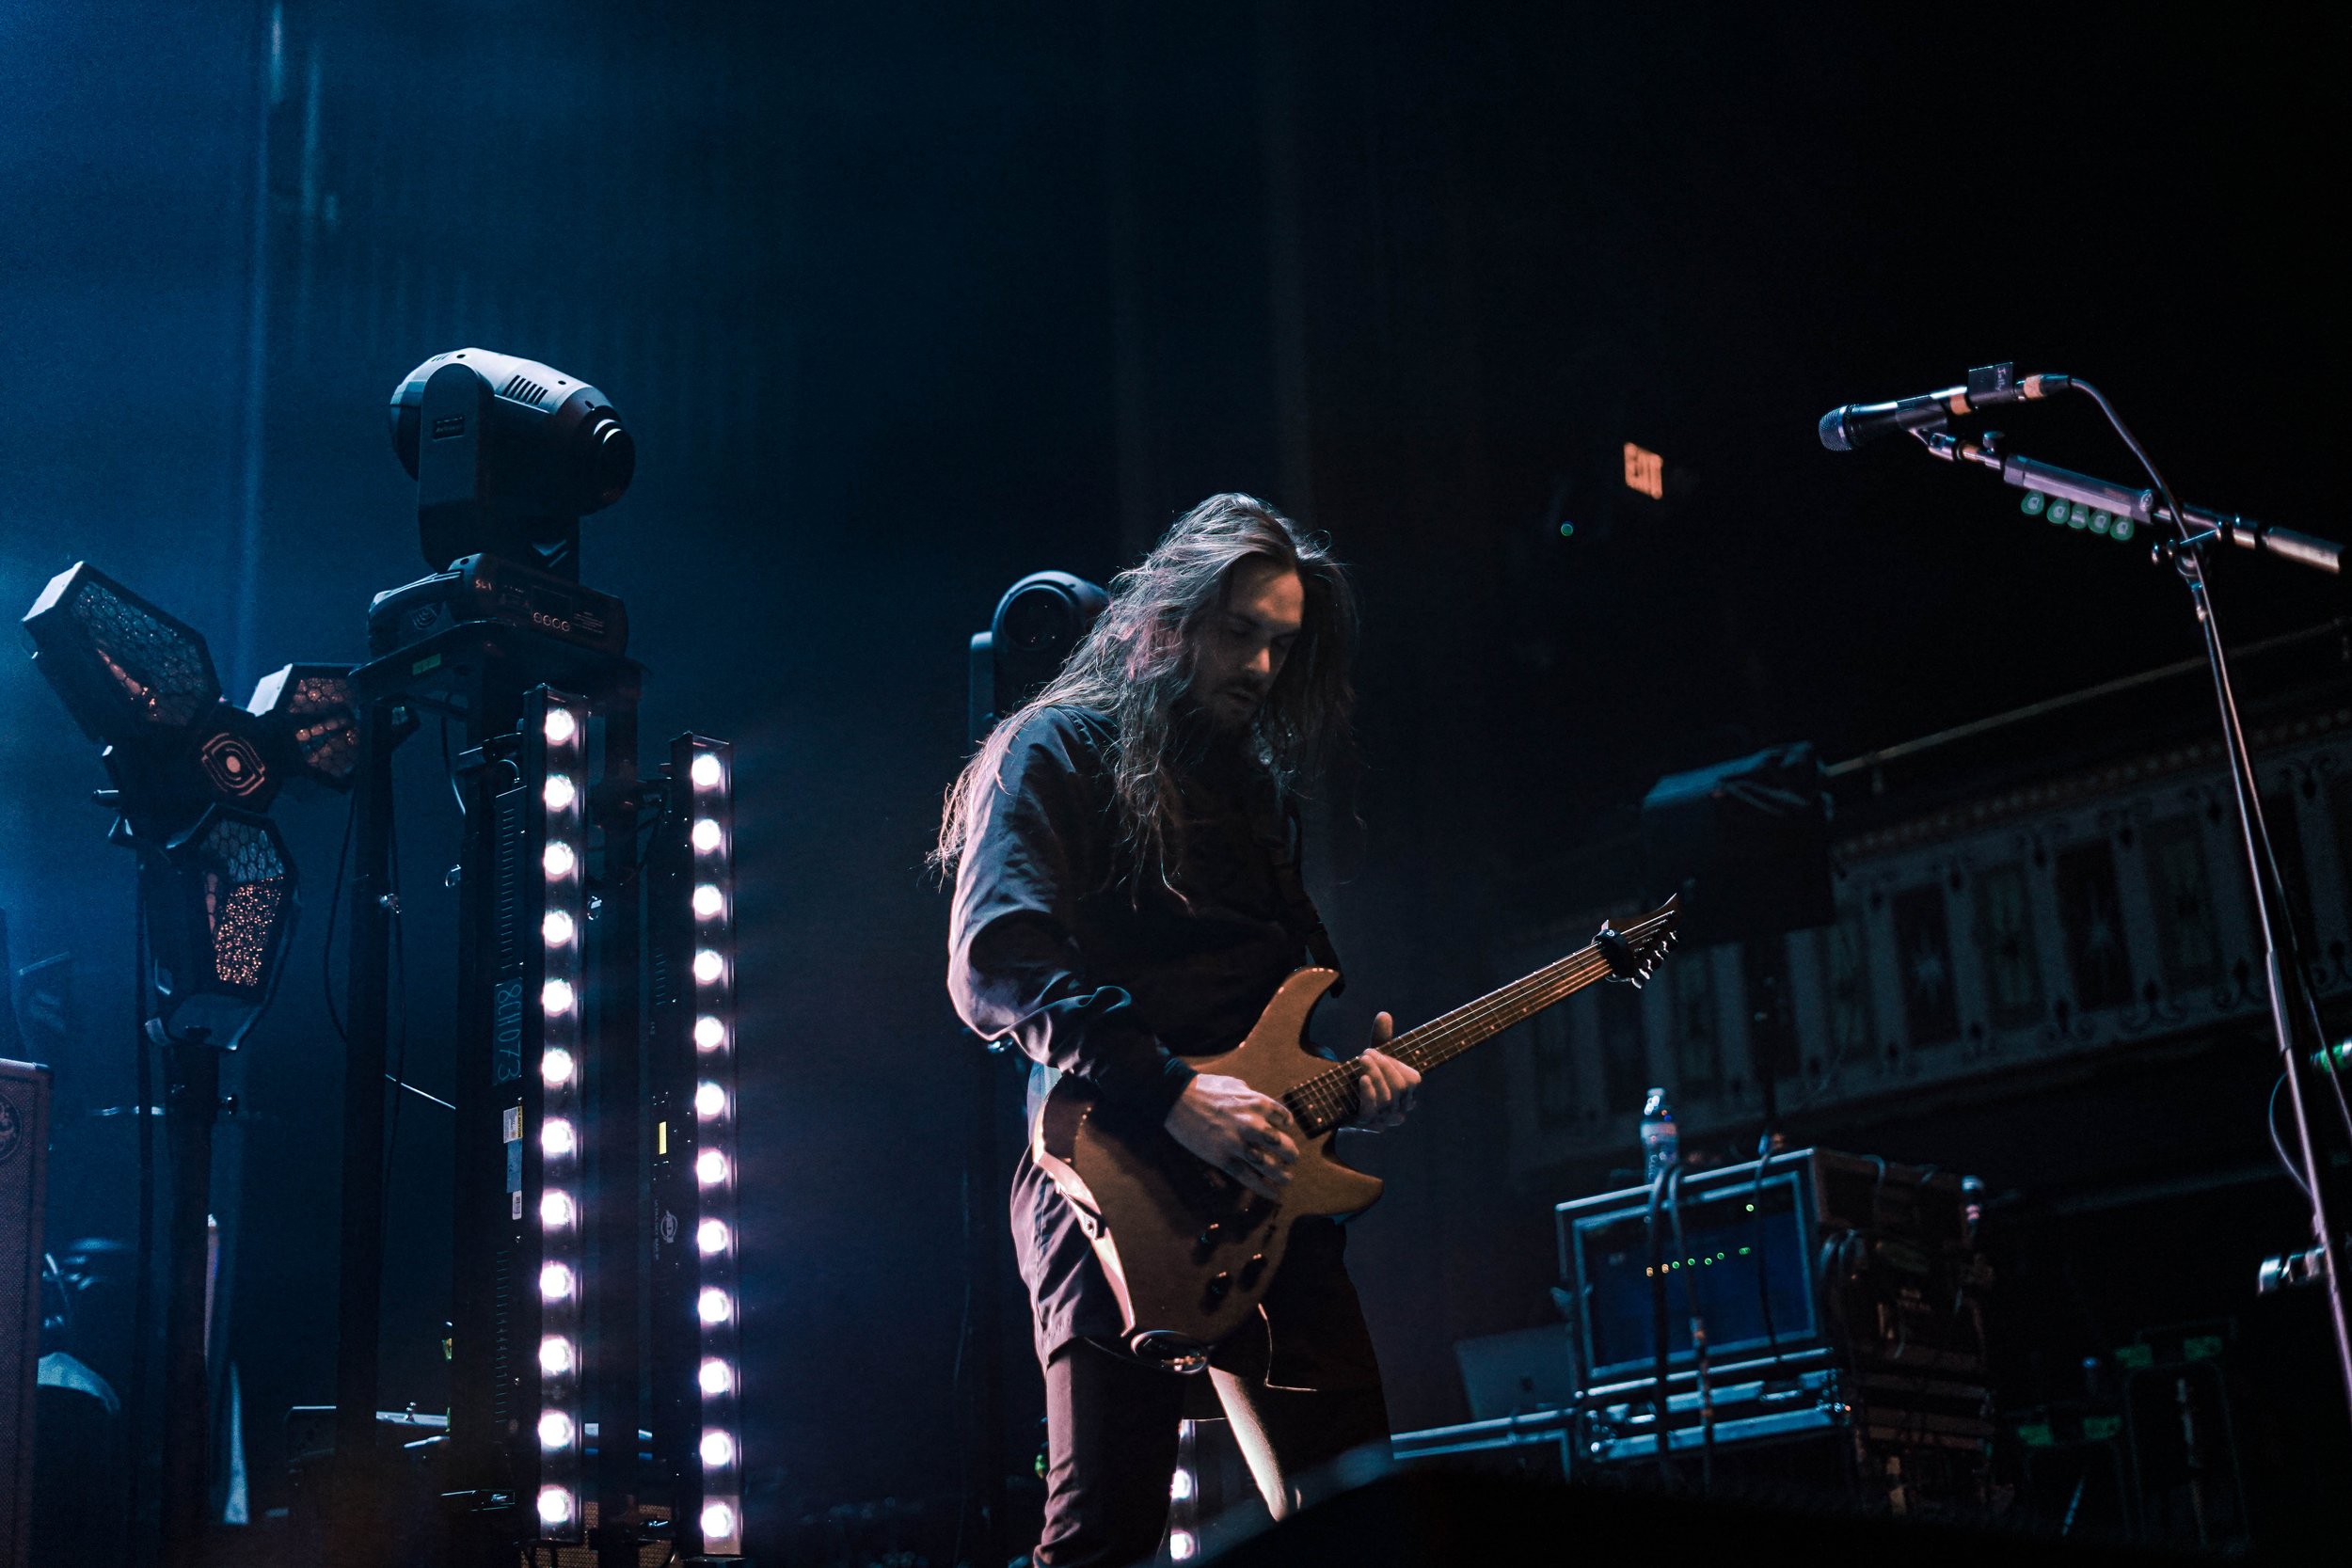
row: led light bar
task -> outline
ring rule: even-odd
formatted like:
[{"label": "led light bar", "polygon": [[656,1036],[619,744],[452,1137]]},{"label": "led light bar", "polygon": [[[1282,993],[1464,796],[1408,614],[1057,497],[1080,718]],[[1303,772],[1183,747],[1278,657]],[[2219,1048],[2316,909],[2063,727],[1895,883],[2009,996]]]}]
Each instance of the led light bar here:
[{"label": "led light bar", "polygon": [[733,755],[725,743],[690,735],[674,741],[668,772],[672,796],[646,884],[657,975],[654,1016],[656,1158],[657,1447],[670,1478],[682,1557],[739,1557],[743,1539],[739,1189],[740,1175],[738,1127]]},{"label": "led light bar", "polygon": [[587,823],[584,806],[589,710],[581,700],[540,689],[526,704],[521,758],[530,855],[526,885],[536,887],[535,916],[522,923],[532,953],[521,991],[527,1047],[535,1037],[536,1056],[523,1070],[523,1120],[511,1138],[529,1172],[516,1195],[518,1216],[537,1235],[536,1267],[526,1275],[538,1326],[536,1393],[522,1441],[536,1451],[535,1480],[530,1487],[538,1540],[564,1544],[584,1541],[585,1418],[582,1396],[586,1292],[584,1147],[584,1033]]}]

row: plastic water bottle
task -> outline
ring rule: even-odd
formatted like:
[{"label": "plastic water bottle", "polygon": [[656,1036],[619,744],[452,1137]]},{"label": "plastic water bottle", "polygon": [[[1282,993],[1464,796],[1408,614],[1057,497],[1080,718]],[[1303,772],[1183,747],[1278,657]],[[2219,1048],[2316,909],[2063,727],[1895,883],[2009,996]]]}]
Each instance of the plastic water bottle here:
[{"label": "plastic water bottle", "polygon": [[1640,1130],[1645,1180],[1653,1181],[1678,1158],[1678,1135],[1674,1114],[1663,1086],[1649,1088],[1644,1106]]}]

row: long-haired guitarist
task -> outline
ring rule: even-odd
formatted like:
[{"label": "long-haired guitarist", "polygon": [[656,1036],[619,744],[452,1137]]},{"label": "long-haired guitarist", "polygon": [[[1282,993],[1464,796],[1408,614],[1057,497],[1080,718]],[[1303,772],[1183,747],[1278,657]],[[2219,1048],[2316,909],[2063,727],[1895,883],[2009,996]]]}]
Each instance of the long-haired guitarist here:
[{"label": "long-haired guitarist", "polygon": [[[1032,1059],[1032,1109],[1066,1072],[1114,1106],[1160,1120],[1177,1144],[1252,1191],[1278,1200],[1299,1156],[1298,1131],[1281,1101],[1185,1063],[1232,1047],[1288,974],[1304,962],[1334,963],[1298,875],[1298,801],[1345,736],[1357,610],[1349,581],[1321,543],[1262,500],[1223,493],[1181,517],[1139,565],[1115,578],[1110,604],[1054,682],[998,726],[949,791],[936,856],[955,876],[948,981],[957,1010],[984,1037],[1012,1037]],[[1011,1221],[1047,1388],[1050,1470],[1041,1567],[1130,1562],[1153,1553],[1165,1527],[1181,1421],[1194,1380],[1127,1354],[1120,1304],[1071,1203],[1026,1155],[1016,1173]],[[1333,1221],[1299,1220],[1258,1316],[1211,1353],[1208,1377],[1276,1516],[1296,1503],[1298,1478],[1351,1449],[1388,1436],[1378,1369]],[[1391,1024],[1383,1012],[1365,1053],[1357,1127],[1393,1127],[1409,1109],[1419,1073],[1381,1053]]]}]

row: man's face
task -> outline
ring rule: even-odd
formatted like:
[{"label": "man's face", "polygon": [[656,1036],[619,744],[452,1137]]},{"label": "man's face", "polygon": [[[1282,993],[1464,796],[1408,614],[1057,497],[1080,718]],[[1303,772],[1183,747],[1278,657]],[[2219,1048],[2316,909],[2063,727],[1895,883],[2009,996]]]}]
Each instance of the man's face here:
[{"label": "man's face", "polygon": [[1221,728],[1237,731],[1248,727],[1263,703],[1303,626],[1304,597],[1302,582],[1294,568],[1258,557],[1241,562],[1229,576],[1223,605],[1195,629],[1189,692],[1201,712]]}]

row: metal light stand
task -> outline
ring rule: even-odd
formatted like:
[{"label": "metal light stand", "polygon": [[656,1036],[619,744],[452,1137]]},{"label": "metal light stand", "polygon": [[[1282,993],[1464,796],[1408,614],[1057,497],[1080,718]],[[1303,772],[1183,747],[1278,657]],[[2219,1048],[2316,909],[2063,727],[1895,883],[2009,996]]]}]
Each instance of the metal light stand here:
[{"label": "metal light stand", "polygon": [[601,1522],[595,1542],[604,1564],[632,1562],[639,1364],[635,1261],[643,1230],[639,1170],[636,705],[642,671],[634,662],[501,624],[467,621],[354,672],[359,735],[347,992],[335,1461],[327,1560],[356,1568],[379,1564],[389,1539],[375,1438],[384,1258],[384,1113],[390,968],[392,757],[419,710],[439,713],[463,727],[468,820],[460,861],[453,1403],[446,1461],[455,1557],[512,1563],[516,1544],[538,1532],[516,1458],[536,1443],[537,1413],[516,1403],[536,1383],[536,1343],[516,1343],[518,1298],[535,1302],[536,1278],[517,1278],[519,1227],[538,1220],[513,1208],[504,1111],[520,1091],[493,1067],[500,1050],[519,1053],[526,995],[494,895],[501,876],[536,875],[538,867],[501,866],[522,844],[520,831],[501,832],[500,766],[511,772],[532,691],[548,686],[579,695],[604,722],[603,771],[585,806],[604,847],[585,976],[586,1208],[596,1227],[592,1241],[608,1261],[588,1302],[598,1353],[583,1370],[587,1409],[604,1418],[593,1485]]},{"label": "metal light stand", "polygon": [[2271,1022],[2300,1147],[2317,1259],[2323,1262],[2331,1330],[2347,1407],[2352,1407],[2352,1324],[2348,1324],[2341,1232],[2329,1214],[2316,1139],[2303,1092],[2295,1037],[2298,1009],[2312,1030],[2314,1049],[2327,1046],[2317,1006],[2284,896],[2284,885],[2262,806],[2261,794],[2204,570],[2205,547],[2221,540],[2340,576],[2344,547],[2327,540],[2182,504],[2179,516],[2152,489],[2137,489],[2019,457],[2001,449],[1996,432],[1968,440],[1939,431],[1915,432],[1933,456],[1992,467],[2011,486],[2090,507],[2138,525],[2167,524],[2174,534],[2153,546],[2154,560],[2170,562],[2189,592],[2211,670],[2265,958]]},{"label": "metal light stand", "polygon": [[220,1050],[200,1028],[183,1037],[167,1036],[154,1020],[144,1025],[150,1039],[165,1048],[167,1075],[165,1120],[171,1194],[168,1237],[162,1472],[163,1534],[167,1568],[194,1568],[207,1560],[211,1415],[207,1328],[210,1202],[214,1125],[220,1109]]}]

